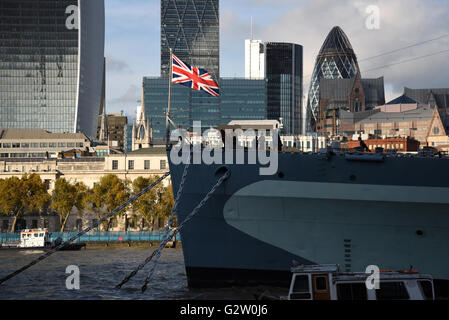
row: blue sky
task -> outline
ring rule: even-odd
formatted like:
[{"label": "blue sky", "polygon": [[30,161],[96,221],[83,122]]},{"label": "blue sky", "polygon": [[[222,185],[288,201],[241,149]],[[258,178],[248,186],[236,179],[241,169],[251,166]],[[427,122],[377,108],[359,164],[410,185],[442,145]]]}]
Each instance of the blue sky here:
[{"label": "blue sky", "polygon": [[[349,38],[360,61],[362,77],[371,78],[385,76],[387,98],[392,98],[402,93],[404,86],[413,87],[449,87],[449,52],[403,64],[364,73],[364,71],[449,49],[449,36],[444,38],[374,59],[363,61],[364,59],[449,33],[449,1],[443,0],[426,1],[418,0],[338,0],[315,0],[311,1],[291,0],[220,0],[220,16],[221,76],[235,76],[239,77],[244,75],[244,40],[250,37],[250,22],[252,16],[254,23],[254,38],[266,41],[282,41],[298,43],[304,46],[304,90],[307,92],[315,58],[327,34],[334,25],[341,26]],[[108,111],[118,111],[123,110],[132,117],[141,95],[142,76],[159,76],[160,68],[160,0],[105,0],[106,10],[106,38],[105,53],[107,60],[107,103]],[[366,29],[366,8],[371,5],[376,5],[380,10],[380,30],[370,30]]]}]

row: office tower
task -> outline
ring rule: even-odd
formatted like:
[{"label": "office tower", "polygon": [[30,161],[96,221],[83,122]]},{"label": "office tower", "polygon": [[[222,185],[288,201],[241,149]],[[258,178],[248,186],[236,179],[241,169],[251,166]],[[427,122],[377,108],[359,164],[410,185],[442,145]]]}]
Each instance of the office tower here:
[{"label": "office tower", "polygon": [[245,79],[265,79],[265,52],[264,45],[261,40],[249,40],[245,40]]},{"label": "office tower", "polygon": [[219,78],[219,0],[161,0],[161,76],[166,78],[169,74],[169,49],[172,48],[174,54],[184,62],[196,67],[204,69],[211,73],[216,80]]},{"label": "office tower", "polygon": [[266,67],[267,89],[267,119],[272,120],[279,120],[281,117],[284,125],[284,134],[293,135],[302,133],[304,120],[302,116],[303,74],[303,49],[300,45],[289,43],[284,43],[268,42],[266,45]]},{"label": "office tower", "polygon": [[310,85],[309,94],[307,105],[308,125],[310,130],[314,130],[319,119],[320,79],[343,79],[354,78],[359,72],[359,68],[356,55],[346,35],[340,27],[336,26],[330,32],[322,46],[317,57]]},{"label": "office tower", "polygon": [[0,0],[0,129],[44,129],[53,133],[74,132],[81,132],[91,137],[95,137],[98,117],[102,102],[104,71],[104,29],[105,25],[104,0],[77,1],[73,0],[52,0],[40,1],[18,0]]}]

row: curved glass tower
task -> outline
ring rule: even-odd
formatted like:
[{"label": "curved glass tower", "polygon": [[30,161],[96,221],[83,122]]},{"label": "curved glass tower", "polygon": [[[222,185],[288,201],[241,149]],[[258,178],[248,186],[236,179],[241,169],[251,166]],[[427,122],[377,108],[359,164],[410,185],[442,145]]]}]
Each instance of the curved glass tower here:
[{"label": "curved glass tower", "polygon": [[21,0],[0,0],[0,129],[43,129],[55,133],[80,132],[94,138],[103,95],[105,18],[104,0],[41,0],[37,1]]},{"label": "curved glass tower", "polygon": [[322,78],[329,79],[340,79],[353,78],[359,72],[359,68],[356,55],[346,35],[340,27],[336,26],[330,32],[321,48],[316,60],[310,86],[307,107],[307,111],[309,122],[309,129],[314,129],[319,115],[319,83]]}]

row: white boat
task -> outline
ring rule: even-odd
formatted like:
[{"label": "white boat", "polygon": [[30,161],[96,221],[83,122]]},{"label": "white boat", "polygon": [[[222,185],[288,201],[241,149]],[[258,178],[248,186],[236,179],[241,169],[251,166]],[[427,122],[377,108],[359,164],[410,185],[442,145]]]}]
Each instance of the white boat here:
[{"label": "white boat", "polygon": [[[47,229],[38,228],[40,229],[26,229],[21,231],[20,236],[20,242],[11,242],[3,244],[0,244],[0,250],[41,250],[52,249],[56,247],[62,243],[62,239],[58,239],[54,241],[50,241],[50,234]],[[75,243],[64,246],[61,250],[80,250],[81,248],[86,246],[85,243]]]},{"label": "white boat", "polygon": [[421,274],[417,271],[412,270],[396,271],[380,271],[378,274],[379,288],[370,289],[366,281],[371,281],[370,274],[359,272],[339,272],[339,265],[316,265],[306,266],[303,265],[292,268],[292,279],[287,300],[435,300],[434,286],[432,276]]}]

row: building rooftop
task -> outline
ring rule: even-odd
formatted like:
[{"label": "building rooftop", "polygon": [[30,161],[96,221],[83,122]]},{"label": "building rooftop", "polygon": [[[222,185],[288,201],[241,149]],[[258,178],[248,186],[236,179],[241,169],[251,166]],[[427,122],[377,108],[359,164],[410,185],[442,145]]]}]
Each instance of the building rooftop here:
[{"label": "building rooftop", "polygon": [[449,110],[449,88],[424,89],[416,89],[404,88],[404,94],[412,98],[420,101],[424,103],[429,104],[433,107],[436,106],[440,109],[444,108]]},{"label": "building rooftop", "polygon": [[151,148],[145,148],[133,151],[127,153],[127,155],[141,155],[158,154],[156,155],[162,154],[166,154],[166,148],[164,147],[155,147]]},{"label": "building rooftop", "polygon": [[386,104],[386,105],[403,104],[418,104],[422,103],[418,101],[412,98],[411,98],[404,94],[404,95],[401,96],[387,103]]},{"label": "building rooftop", "polygon": [[65,140],[69,139],[78,140],[88,140],[87,136],[82,133],[51,133],[47,131],[43,130],[30,130],[8,129],[4,130],[0,129],[0,139],[7,140],[45,140]]},{"label": "building rooftop", "polygon": [[[353,78],[339,79],[326,79],[324,78],[320,80],[320,98],[329,100],[329,103],[332,104],[332,102],[339,101],[347,103],[350,94],[354,86],[356,79],[354,76]],[[373,79],[361,79],[361,81],[365,95],[367,107],[373,104],[384,104],[385,100],[384,87],[384,77]]]}]

